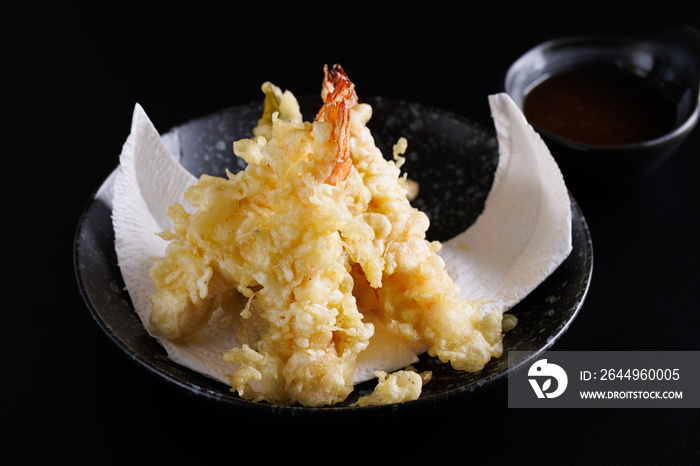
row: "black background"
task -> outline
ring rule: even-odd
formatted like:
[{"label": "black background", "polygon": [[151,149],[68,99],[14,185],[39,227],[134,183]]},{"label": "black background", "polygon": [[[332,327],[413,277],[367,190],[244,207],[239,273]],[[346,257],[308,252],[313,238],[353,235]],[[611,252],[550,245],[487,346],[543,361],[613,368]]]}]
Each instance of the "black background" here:
[{"label": "black background", "polygon": [[[467,401],[408,416],[367,419],[311,419],[255,418],[224,410],[166,386],[126,358],[99,330],[80,297],[73,270],[72,245],[80,213],[93,192],[115,166],[137,101],[161,130],[231,105],[259,100],[261,82],[268,80],[299,95],[319,93],[323,63],[342,63],[361,94],[385,96],[443,108],[491,126],[486,95],[500,91],[503,75],[511,62],[536,43],[559,36],[597,33],[642,36],[685,24],[700,28],[700,12],[688,2],[620,3],[605,2],[486,2],[472,3],[414,2],[320,4],[300,3],[279,8],[267,2],[227,3],[183,2],[179,4],[30,2],[24,7],[2,8],[2,127],[4,154],[5,266],[12,280],[5,280],[3,385],[11,391],[3,397],[3,423],[16,434],[3,439],[26,456],[124,461],[150,458],[234,462],[293,459],[324,462],[417,461],[422,454],[428,461],[463,464],[478,460],[559,464],[700,464],[700,410],[654,409],[509,410],[505,382]],[[581,313],[551,350],[699,350],[700,306],[697,301],[700,224],[698,220],[700,129],[696,131],[663,167],[639,184],[595,203],[574,192],[592,231],[595,259],[593,280]]]}]

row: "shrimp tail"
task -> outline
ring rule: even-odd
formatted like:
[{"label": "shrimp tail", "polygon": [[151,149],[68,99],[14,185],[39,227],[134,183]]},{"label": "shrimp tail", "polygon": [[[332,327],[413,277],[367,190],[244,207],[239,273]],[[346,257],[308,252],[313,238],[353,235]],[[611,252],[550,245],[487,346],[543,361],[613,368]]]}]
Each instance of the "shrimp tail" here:
[{"label": "shrimp tail", "polygon": [[324,65],[324,78],[322,88],[321,97],[326,104],[341,98],[349,101],[351,106],[355,105],[358,100],[354,85],[349,79],[346,73],[340,64],[335,64],[329,69],[328,65]]},{"label": "shrimp tail", "polygon": [[352,160],[350,154],[350,110],[358,101],[355,87],[339,64],[335,64],[330,68],[325,64],[324,69],[324,76],[321,94],[324,103],[316,116],[315,121],[325,121],[333,124],[333,136],[337,146],[337,150],[333,168],[324,183],[334,185],[345,180],[349,174],[352,166]]}]

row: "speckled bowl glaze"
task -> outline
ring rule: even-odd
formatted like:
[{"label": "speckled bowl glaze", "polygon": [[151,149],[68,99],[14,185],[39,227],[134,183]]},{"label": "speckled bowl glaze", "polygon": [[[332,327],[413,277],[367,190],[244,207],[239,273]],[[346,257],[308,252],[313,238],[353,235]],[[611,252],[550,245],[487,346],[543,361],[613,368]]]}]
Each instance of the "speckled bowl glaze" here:
[{"label": "speckled bowl glaze", "polygon": [[[130,302],[116,260],[109,196],[113,176],[109,176],[89,201],[77,227],[74,248],[74,265],[78,284],[88,309],[101,330],[136,363],[173,386],[229,409],[294,416],[376,415],[428,408],[464,399],[493,385],[530,360],[525,358],[509,368],[507,351],[531,351],[533,356],[548,349],[567,329],[581,308],[588,290],[593,266],[593,248],[586,220],[572,197],[573,251],[555,272],[511,311],[519,318],[519,325],[505,336],[505,355],[492,361],[479,373],[460,372],[424,354],[416,369],[433,371],[433,379],[425,385],[421,397],[416,401],[371,407],[352,407],[359,397],[370,392],[376,383],[372,381],[358,385],[346,401],[336,406],[321,408],[294,406],[276,406],[242,400],[225,385],[176,364],[168,359],[164,350],[143,328]],[[454,114],[408,102],[366,97],[361,100],[373,106],[373,117],[369,124],[378,146],[386,156],[391,156],[391,147],[402,135],[409,141],[404,170],[420,184],[420,193],[414,204],[429,216],[432,224],[428,233],[431,239],[446,240],[470,226],[481,212],[492,182],[498,159],[498,146],[494,131]],[[224,176],[225,170],[238,171],[245,165],[232,154],[233,140],[251,136],[251,130],[262,112],[262,102],[231,108],[182,124],[162,136],[187,169],[196,176],[203,173]],[[311,119],[320,106],[320,97],[299,98],[306,119]]]}]

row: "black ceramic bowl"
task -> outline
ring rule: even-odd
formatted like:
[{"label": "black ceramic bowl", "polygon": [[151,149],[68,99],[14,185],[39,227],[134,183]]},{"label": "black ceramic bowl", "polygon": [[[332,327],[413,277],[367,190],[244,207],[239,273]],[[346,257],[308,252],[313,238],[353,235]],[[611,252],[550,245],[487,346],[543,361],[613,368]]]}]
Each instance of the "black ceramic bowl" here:
[{"label": "black ceramic bowl", "polygon": [[[210,401],[221,407],[258,415],[321,416],[340,416],[389,415],[416,410],[432,409],[472,397],[505,380],[510,373],[524,366],[528,359],[511,362],[507,355],[512,351],[532,353],[531,359],[547,350],[567,330],[582,306],[591,280],[593,264],[593,247],[586,220],[576,201],[571,197],[572,221],[572,252],[556,271],[511,310],[519,319],[518,326],[507,334],[504,340],[505,356],[492,360],[481,372],[473,373],[452,370],[450,366],[423,353],[416,369],[433,371],[433,378],[424,388],[419,400],[380,406],[354,407],[353,402],[374,388],[375,380],[359,384],[345,402],[329,407],[278,406],[241,399],[226,385],[183,367],[170,360],[158,342],[149,336],[136,314],[123,282],[116,258],[111,213],[112,173],[102,184],[88,203],[76,230],[74,261],[77,282],[88,309],[101,330],[133,361],[167,383],[201,399]],[[429,216],[431,224],[428,234],[430,239],[447,240],[470,226],[481,212],[492,183],[498,159],[498,143],[493,129],[482,127],[460,116],[414,103],[378,98],[361,97],[373,106],[373,116],[369,124],[378,147],[388,156],[398,137],[405,136],[409,141],[404,170],[422,187],[413,204]],[[249,136],[262,111],[262,102],[233,107],[179,125],[164,135],[185,168],[196,176],[206,173],[225,177],[225,170],[237,171],[243,168],[240,160],[234,157],[231,148],[234,140]],[[299,99],[307,119],[313,117],[320,104],[320,96]]]},{"label": "black ceramic bowl", "polygon": [[700,34],[692,28],[682,28],[652,38],[641,40],[626,37],[592,36],[560,38],[540,44],[526,52],[511,65],[505,76],[504,89],[521,109],[528,94],[537,86],[551,77],[567,71],[589,67],[606,67],[639,76],[656,86],[670,99],[675,115],[670,130],[661,135],[637,142],[611,145],[597,144],[586,144],[565,138],[546,130],[530,121],[544,139],[561,168],[569,184],[575,187],[582,183],[625,184],[639,180],[660,166],[681,144],[697,123],[700,111],[698,89],[700,81]]}]

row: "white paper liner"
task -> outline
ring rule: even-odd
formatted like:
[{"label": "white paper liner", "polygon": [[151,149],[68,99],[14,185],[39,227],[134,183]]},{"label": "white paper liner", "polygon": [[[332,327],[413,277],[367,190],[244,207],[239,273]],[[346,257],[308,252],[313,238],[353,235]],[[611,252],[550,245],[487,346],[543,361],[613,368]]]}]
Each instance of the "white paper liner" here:
[{"label": "white paper liner", "polygon": [[498,140],[499,160],[492,187],[485,203],[484,211],[470,228],[443,244],[441,255],[445,261],[447,270],[465,297],[478,297],[493,300],[494,305],[507,311],[525,297],[558,267],[571,251],[571,210],[569,194],[559,168],[542,139],[527,122],[521,111],[506,93],[488,96]]},{"label": "white paper liner", "polygon": [[[543,141],[527,122],[518,108],[506,93],[488,96],[499,144],[499,161],[492,188],[486,202],[484,211],[472,227],[443,244],[441,254],[451,275],[467,299],[486,298],[503,310],[510,309],[555,270],[571,251],[571,214],[568,193],[560,172]],[[156,291],[148,273],[153,263],[152,258],[164,256],[167,243],[156,234],[172,227],[166,213],[169,206],[178,201],[188,208],[182,196],[188,187],[198,180],[184,169],[167,148],[173,141],[160,135],[141,106],[137,104],[134,109],[131,131],[123,147],[113,186],[112,212],[117,257],[126,288],[137,312],[146,329],[151,307],[149,296]],[[196,341],[185,344],[177,344],[158,338],[171,359],[177,363],[227,384],[237,365],[222,361],[222,355],[229,349],[238,345],[232,332],[218,325],[219,313],[215,315]],[[356,383],[374,378],[374,370],[394,371],[416,362],[422,349],[391,332],[375,319],[375,333],[368,348],[359,356],[355,376]]]}]

